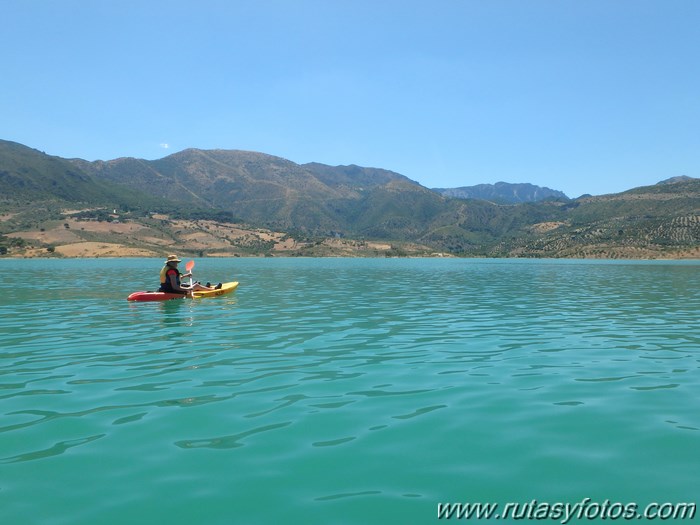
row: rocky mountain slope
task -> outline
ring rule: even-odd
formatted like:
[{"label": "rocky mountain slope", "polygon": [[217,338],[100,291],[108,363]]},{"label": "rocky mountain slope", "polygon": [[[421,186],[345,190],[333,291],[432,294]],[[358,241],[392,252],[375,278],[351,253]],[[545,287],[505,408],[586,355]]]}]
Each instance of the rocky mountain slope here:
[{"label": "rocky mountain slope", "polygon": [[514,183],[499,182],[495,184],[481,184],[473,186],[454,188],[434,188],[435,191],[445,196],[466,199],[475,199],[486,200],[498,203],[507,204],[513,204],[557,199],[568,200],[568,198],[563,192],[556,190],[527,183]]}]

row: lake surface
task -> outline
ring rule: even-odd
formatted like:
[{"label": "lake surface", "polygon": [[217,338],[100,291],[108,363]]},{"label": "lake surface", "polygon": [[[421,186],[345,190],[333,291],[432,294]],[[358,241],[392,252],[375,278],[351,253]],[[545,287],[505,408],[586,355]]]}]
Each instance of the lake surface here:
[{"label": "lake surface", "polygon": [[92,260],[1,260],[0,317],[0,524],[419,524],[436,522],[438,502],[581,502],[696,502],[700,467],[700,262],[625,262],[430,259],[196,259],[195,278],[214,281],[239,280],[236,293],[218,298],[135,304],[125,300],[129,292],[155,288],[162,261],[154,259]]}]

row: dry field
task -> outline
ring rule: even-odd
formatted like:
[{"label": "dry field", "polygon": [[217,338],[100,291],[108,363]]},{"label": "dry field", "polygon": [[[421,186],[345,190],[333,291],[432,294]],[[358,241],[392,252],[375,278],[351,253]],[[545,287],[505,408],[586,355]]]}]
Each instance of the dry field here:
[{"label": "dry field", "polygon": [[[155,215],[149,220],[132,220],[116,217],[113,221],[79,220],[67,217],[38,229],[10,232],[6,235],[26,241],[22,248],[14,248],[7,254],[11,257],[44,257],[48,256],[73,257],[155,257],[174,253],[216,257],[253,256],[342,256],[357,257],[396,255],[396,248],[388,243],[329,238],[321,239],[298,239],[287,234],[259,228],[247,228],[240,225],[204,220],[176,220],[164,215]],[[407,244],[401,246],[401,255],[430,255],[428,247]],[[82,210],[65,210],[65,216]]]}]

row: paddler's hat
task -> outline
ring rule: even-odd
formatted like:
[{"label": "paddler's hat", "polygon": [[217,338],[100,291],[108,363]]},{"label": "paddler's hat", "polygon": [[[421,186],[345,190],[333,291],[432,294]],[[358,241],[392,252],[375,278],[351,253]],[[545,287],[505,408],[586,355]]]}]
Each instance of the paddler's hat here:
[{"label": "paddler's hat", "polygon": [[164,262],[167,264],[173,262],[178,263],[182,261],[175,255],[169,255],[166,261]]}]

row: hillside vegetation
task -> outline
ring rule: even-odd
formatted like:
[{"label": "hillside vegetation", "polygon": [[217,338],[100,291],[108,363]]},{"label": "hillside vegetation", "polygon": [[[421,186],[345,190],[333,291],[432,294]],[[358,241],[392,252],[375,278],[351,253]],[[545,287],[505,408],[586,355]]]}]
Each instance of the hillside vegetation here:
[{"label": "hillside vegetation", "polygon": [[545,192],[548,200],[533,202],[538,190],[533,185],[511,185],[499,188],[530,202],[507,204],[493,200],[452,198],[388,170],[355,166],[331,166],[315,163],[300,165],[272,155],[242,151],[189,149],[155,161],[129,158],[93,162],[50,156],[17,143],[0,140],[0,182],[5,190],[0,201],[0,254],[12,256],[88,256],[161,255],[171,251],[213,256],[258,255],[341,255],[350,256],[443,255],[503,257],[611,257],[634,258],[700,256],[700,180],[682,177],[612,195],[582,197],[574,200]]}]

